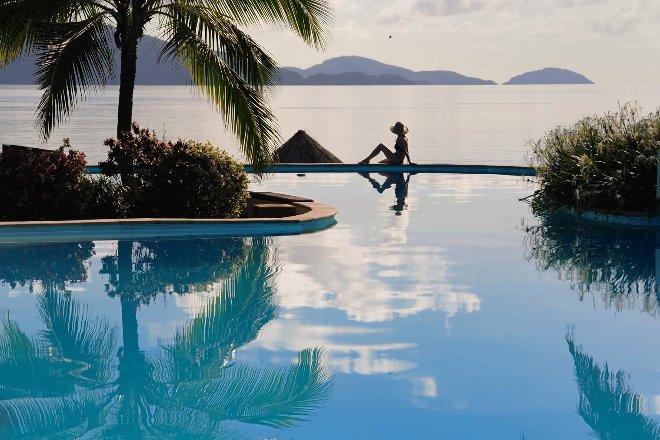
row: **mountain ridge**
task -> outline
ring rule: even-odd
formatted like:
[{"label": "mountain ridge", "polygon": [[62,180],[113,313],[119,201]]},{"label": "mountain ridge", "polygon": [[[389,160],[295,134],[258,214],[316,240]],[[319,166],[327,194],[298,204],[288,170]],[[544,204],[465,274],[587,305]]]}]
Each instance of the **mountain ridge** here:
[{"label": "mountain ridge", "polygon": [[[157,38],[146,35],[139,41],[136,80],[136,85],[182,85],[191,84],[192,80],[183,66],[176,60],[163,60],[158,63],[158,55],[165,42]],[[22,56],[4,68],[0,68],[0,84],[23,85],[31,85],[36,83],[36,56],[32,54]],[[114,77],[108,81],[108,85],[119,85],[119,50],[114,50]]]},{"label": "mountain ridge", "polygon": [[[442,70],[433,70],[417,71],[385,63],[365,57],[352,55],[331,58],[308,68],[300,68],[288,66],[279,69],[278,85],[497,85],[494,81],[463,75],[454,71]],[[165,42],[157,38],[146,35],[139,41],[136,85],[191,85],[192,81],[187,71],[176,59],[158,62],[158,55]],[[513,77],[504,84],[594,84],[591,80],[580,74],[567,69],[545,68],[539,70],[527,72]],[[36,59],[35,55],[26,55],[0,69],[0,84],[27,85],[35,84]],[[118,76],[119,52],[115,50],[114,77],[109,80],[108,85],[116,85],[120,82]]]},{"label": "mountain ridge", "polygon": [[287,85],[321,84],[319,75],[325,75],[324,79],[335,84],[342,74],[345,79],[347,74],[361,74],[365,76],[359,84],[341,83],[347,85],[364,85],[367,81],[371,81],[375,84],[403,84],[426,85],[495,85],[495,81],[466,76],[456,72],[443,70],[425,71],[414,71],[410,69],[384,63],[369,58],[351,55],[331,58],[306,69],[286,66],[282,68],[280,77],[286,76],[286,80],[281,82]]}]

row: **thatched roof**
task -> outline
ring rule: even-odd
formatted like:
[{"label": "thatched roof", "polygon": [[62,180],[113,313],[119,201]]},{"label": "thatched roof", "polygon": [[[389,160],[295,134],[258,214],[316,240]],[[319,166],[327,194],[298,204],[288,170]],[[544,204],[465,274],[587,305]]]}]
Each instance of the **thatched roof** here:
[{"label": "thatched roof", "polygon": [[274,160],[278,163],[344,163],[329,151],[323,147],[303,130],[299,131],[274,152]]}]

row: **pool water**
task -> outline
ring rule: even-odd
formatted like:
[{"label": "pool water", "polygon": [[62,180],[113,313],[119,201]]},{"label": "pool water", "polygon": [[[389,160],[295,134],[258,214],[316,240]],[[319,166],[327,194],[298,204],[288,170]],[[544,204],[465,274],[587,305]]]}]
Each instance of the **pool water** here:
[{"label": "pool water", "polygon": [[448,438],[457,439],[660,438],[660,349],[656,277],[660,245],[653,231],[614,228],[578,222],[571,217],[535,217],[523,200],[535,188],[522,177],[440,174],[342,174],[275,175],[252,188],[306,196],[338,208],[337,225],[325,231],[297,236],[15,244],[0,244],[0,438],[142,438]]}]

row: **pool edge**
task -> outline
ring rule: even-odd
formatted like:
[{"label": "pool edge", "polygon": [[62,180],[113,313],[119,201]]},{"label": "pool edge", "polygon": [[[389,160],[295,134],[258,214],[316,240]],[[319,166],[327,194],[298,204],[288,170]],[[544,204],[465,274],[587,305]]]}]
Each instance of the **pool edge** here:
[{"label": "pool edge", "polygon": [[[338,210],[334,207],[306,199],[305,201],[296,201],[290,202],[299,213],[290,217],[272,218],[204,219],[186,218],[151,218],[105,219],[48,221],[0,222],[0,243],[84,240],[107,240],[145,238],[196,238],[228,236],[294,235],[317,232],[331,227],[336,224],[335,216]],[[286,197],[297,197],[282,195]]]}]

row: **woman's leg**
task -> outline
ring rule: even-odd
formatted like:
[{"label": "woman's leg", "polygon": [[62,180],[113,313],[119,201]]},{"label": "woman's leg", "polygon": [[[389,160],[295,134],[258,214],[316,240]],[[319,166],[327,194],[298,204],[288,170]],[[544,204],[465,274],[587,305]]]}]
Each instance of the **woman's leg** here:
[{"label": "woman's leg", "polygon": [[368,164],[370,160],[382,152],[386,157],[388,163],[400,163],[399,158],[389,149],[385,145],[381,143],[375,148],[369,156],[358,163],[361,164]]}]

